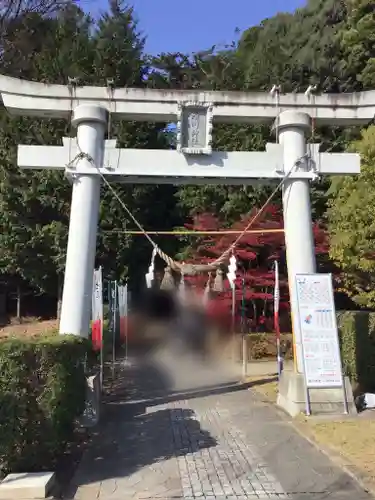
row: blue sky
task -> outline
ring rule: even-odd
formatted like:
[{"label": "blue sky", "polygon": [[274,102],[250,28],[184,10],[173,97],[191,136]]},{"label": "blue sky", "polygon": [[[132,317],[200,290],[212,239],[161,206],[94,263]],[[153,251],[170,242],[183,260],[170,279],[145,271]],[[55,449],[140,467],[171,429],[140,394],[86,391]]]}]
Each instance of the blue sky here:
[{"label": "blue sky", "polygon": [[[272,16],[281,11],[292,11],[305,4],[307,0],[153,0],[129,0],[129,4],[134,6],[139,22],[140,29],[147,36],[146,51],[153,54],[176,51],[185,52],[191,52],[206,49],[215,44],[229,44],[236,38],[235,29],[239,28],[241,32],[249,27],[257,24],[264,19]],[[99,0],[100,4],[105,5],[103,0]]]}]

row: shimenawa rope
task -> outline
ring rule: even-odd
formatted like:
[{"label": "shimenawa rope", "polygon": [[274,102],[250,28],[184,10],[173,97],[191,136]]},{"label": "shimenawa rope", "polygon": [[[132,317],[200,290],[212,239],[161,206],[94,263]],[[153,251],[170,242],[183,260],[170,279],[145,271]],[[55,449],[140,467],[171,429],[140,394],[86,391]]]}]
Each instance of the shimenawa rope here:
[{"label": "shimenawa rope", "polygon": [[70,168],[80,159],[85,159],[95,168],[105,184],[110,190],[125,211],[131,219],[157,252],[158,254],[166,263],[170,267],[175,271],[188,275],[217,270],[228,258],[231,253],[249,229],[257,220],[294,170],[301,160],[303,160],[307,155],[297,160],[294,165],[275,188],[261,208],[252,218],[244,229],[236,239],[221,256],[210,264],[181,264],[175,261],[158,247],[156,243],[147,233],[147,232],[135,217],[113,187],[109,182],[96,164],[91,156],[81,150],[77,140],[78,153],[75,157],[66,167]]}]

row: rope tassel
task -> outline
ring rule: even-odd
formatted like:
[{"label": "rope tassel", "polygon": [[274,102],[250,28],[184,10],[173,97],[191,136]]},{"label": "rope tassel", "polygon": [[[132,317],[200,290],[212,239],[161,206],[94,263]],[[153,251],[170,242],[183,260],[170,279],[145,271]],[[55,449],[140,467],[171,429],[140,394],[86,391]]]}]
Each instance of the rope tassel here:
[{"label": "rope tassel", "polygon": [[148,273],[145,275],[147,288],[151,288],[154,280],[154,267],[155,259],[157,252],[155,248],[153,249],[151,261],[149,268]]},{"label": "rope tassel", "polygon": [[215,280],[214,281],[213,286],[213,290],[217,292],[223,292],[224,290],[224,284],[223,273],[222,269],[218,268],[216,272]]},{"label": "rope tassel", "polygon": [[164,290],[171,290],[175,289],[175,282],[172,273],[172,269],[168,266],[167,266],[164,271],[164,275],[160,288]]},{"label": "rope tassel", "polygon": [[185,274],[181,273],[181,277],[179,285],[179,294],[182,302],[185,300],[186,292],[185,282],[184,275]]},{"label": "rope tassel", "polygon": [[211,289],[211,273],[209,273],[209,277],[207,282],[206,285],[203,296],[203,303],[206,308],[207,306],[209,301]]}]

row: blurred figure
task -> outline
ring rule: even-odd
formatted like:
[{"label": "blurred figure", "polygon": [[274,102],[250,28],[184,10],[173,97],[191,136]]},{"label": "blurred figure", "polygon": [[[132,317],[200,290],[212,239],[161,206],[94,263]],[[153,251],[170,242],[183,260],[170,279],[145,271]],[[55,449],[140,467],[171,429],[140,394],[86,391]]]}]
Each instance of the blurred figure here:
[{"label": "blurred figure", "polygon": [[164,345],[167,340],[172,324],[174,329],[175,318],[179,308],[174,291],[162,290],[154,288],[144,290],[138,301],[134,306],[134,312],[138,317],[136,332],[136,336],[139,344],[143,345],[146,350],[156,349]]},{"label": "blurred figure", "polygon": [[206,357],[207,349],[207,341],[208,327],[205,308],[203,304],[202,297],[197,294],[194,288],[186,285],[185,292],[183,298],[180,302],[180,309],[178,325],[178,330],[184,345],[190,351],[204,359]]}]

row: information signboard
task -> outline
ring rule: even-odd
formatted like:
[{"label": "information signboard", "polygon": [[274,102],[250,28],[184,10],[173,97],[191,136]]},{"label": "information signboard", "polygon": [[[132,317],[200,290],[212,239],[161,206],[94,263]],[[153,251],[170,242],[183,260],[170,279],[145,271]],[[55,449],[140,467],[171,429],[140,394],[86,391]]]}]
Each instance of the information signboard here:
[{"label": "information signboard", "polygon": [[304,366],[306,386],[308,388],[316,388],[343,387],[343,378],[334,300],[331,274],[298,274],[296,278],[296,294],[298,303]]}]

